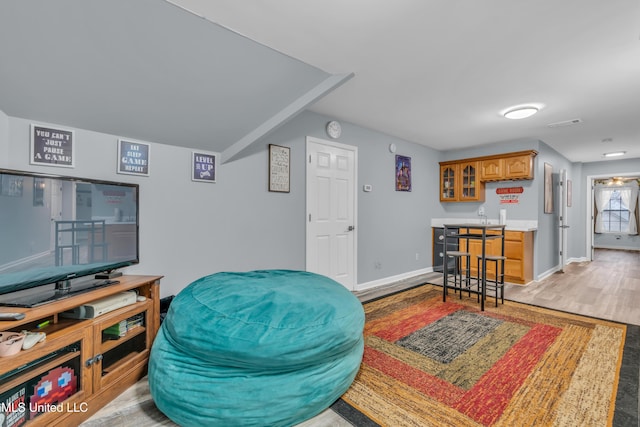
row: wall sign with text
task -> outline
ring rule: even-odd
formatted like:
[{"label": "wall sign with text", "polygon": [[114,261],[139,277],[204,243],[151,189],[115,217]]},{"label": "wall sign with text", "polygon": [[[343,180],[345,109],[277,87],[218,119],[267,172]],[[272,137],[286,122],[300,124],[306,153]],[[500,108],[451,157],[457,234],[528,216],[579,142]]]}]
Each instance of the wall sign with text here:
[{"label": "wall sign with text", "polygon": [[216,164],[216,155],[212,153],[198,152],[192,152],[192,173],[191,177],[193,181],[216,183],[216,173],[217,169]]},{"label": "wall sign with text", "polygon": [[269,191],[274,192],[279,192],[290,193],[290,148],[273,144],[269,144]]},{"label": "wall sign with text", "polygon": [[120,139],[118,142],[118,160],[117,173],[125,174],[149,176],[150,145],[148,144]]},{"label": "wall sign with text", "polygon": [[47,127],[31,124],[31,150],[30,163],[35,164],[62,167],[74,167],[75,156],[74,131],[70,130]]},{"label": "wall sign with text", "polygon": [[517,187],[502,187],[496,189],[496,194],[498,195],[500,204],[519,204],[520,200],[520,195],[524,192],[524,188],[521,186]]}]

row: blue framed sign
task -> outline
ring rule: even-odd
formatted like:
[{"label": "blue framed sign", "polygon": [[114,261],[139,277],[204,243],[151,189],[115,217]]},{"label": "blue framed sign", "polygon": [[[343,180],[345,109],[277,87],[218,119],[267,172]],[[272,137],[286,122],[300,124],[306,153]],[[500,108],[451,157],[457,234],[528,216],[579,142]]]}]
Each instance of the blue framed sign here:
[{"label": "blue framed sign", "polygon": [[149,176],[150,148],[149,144],[121,139],[118,139],[118,158],[117,173],[122,174]]},{"label": "blue framed sign", "polygon": [[192,154],[192,169],[191,177],[192,181],[215,183],[216,181],[216,176],[217,168],[216,161],[217,157],[216,154],[203,152],[194,152]]}]

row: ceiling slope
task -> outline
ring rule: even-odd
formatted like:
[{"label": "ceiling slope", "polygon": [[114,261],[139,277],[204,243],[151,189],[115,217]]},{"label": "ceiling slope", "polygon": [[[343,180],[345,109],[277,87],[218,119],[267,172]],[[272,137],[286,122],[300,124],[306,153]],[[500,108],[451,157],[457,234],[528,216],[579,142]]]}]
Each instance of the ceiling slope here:
[{"label": "ceiling slope", "polygon": [[[324,94],[333,89],[326,84],[336,79],[330,74],[258,43],[162,0],[117,0],[101,1],[63,0],[49,1],[26,0],[0,2],[0,107],[7,115],[80,128],[148,141],[213,151],[223,152],[239,142],[244,146],[252,142],[247,139],[261,126],[261,134],[266,133],[265,123],[276,125],[287,120],[283,112],[298,112],[290,106],[322,88]],[[343,76],[337,79],[336,86],[342,83]]]}]

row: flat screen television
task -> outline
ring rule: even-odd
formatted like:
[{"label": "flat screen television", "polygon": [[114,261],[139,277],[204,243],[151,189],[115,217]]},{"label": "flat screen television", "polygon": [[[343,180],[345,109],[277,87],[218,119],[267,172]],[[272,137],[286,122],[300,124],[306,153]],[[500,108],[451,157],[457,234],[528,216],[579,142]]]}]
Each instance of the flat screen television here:
[{"label": "flat screen television", "polygon": [[0,169],[0,305],[8,306],[31,307],[115,283],[110,277],[118,274],[115,270],[139,263],[139,186],[135,184],[43,174],[31,172]]}]

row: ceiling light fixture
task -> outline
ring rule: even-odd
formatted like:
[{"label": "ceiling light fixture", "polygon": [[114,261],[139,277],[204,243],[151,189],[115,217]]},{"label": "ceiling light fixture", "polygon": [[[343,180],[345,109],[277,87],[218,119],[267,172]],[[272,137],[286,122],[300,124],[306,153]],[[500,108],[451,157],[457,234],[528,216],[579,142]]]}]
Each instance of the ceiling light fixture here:
[{"label": "ceiling light fixture", "polygon": [[509,110],[503,114],[505,118],[512,119],[523,119],[531,116],[537,113],[540,110],[536,107],[532,106],[521,106],[513,109]]},{"label": "ceiling light fixture", "polygon": [[604,157],[614,157],[621,156],[627,153],[625,152],[627,151],[620,151],[616,152],[604,153]]}]

